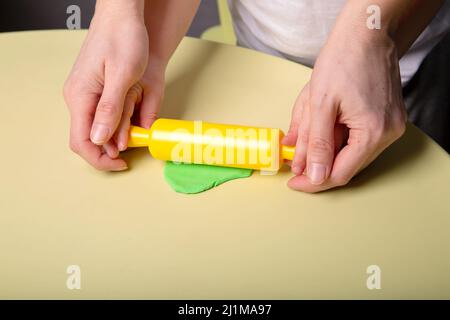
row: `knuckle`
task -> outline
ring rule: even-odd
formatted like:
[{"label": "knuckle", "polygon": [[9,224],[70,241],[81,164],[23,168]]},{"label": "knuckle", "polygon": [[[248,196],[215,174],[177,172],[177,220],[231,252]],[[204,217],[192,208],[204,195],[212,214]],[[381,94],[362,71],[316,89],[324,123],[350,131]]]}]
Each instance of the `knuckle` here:
[{"label": "knuckle", "polygon": [[66,81],[63,87],[62,93],[64,98],[65,98],[66,102],[67,101],[70,93],[69,93],[70,91],[69,86],[67,82],[68,81]]},{"label": "knuckle", "polygon": [[128,92],[127,91],[125,102],[126,100],[125,104],[129,103],[127,102],[132,102],[134,103],[136,101],[138,96],[136,92],[132,87]]},{"label": "knuckle", "polygon": [[385,135],[385,130],[386,126],[385,119],[382,115],[375,113],[371,113],[368,117],[366,124],[366,126],[370,135],[369,143],[377,143],[382,140],[384,135]]},{"label": "knuckle", "polygon": [[137,98],[141,95],[142,91],[142,89],[139,85],[135,84],[129,90],[127,94],[127,97],[132,99],[137,100]]},{"label": "knuckle", "polygon": [[309,89],[303,88],[299,95],[298,96],[294,105],[294,110],[292,111],[296,111],[296,109],[302,109],[303,105],[307,105],[309,102]]},{"label": "knuckle", "polygon": [[97,170],[102,171],[106,171],[106,168],[101,164],[102,163],[98,160],[91,162],[91,165]]},{"label": "knuckle", "polygon": [[339,176],[335,178],[334,183],[335,185],[339,187],[340,186],[344,186],[348,184],[350,182],[351,178],[343,176]]},{"label": "knuckle", "polygon": [[326,139],[319,137],[312,137],[314,138],[310,138],[309,146],[313,152],[321,154],[329,154],[333,153],[334,149],[333,144],[329,141]]},{"label": "knuckle", "polygon": [[134,105],[129,106],[131,107],[125,108],[125,109],[123,113],[122,118],[123,119],[126,121],[130,121],[131,117],[132,117],[134,112],[134,107],[135,109]]},{"label": "knuckle", "polygon": [[143,94],[143,89],[141,85],[137,84],[134,84],[129,90],[126,95],[125,104],[125,106],[131,103],[132,105],[141,103]]},{"label": "knuckle", "polygon": [[354,134],[349,136],[348,140],[348,144],[350,144],[354,150],[355,154],[361,155],[366,154],[372,151],[375,147],[375,145],[371,138],[369,133],[367,132],[357,132]]},{"label": "knuckle", "polygon": [[373,129],[371,135],[372,139],[371,139],[373,143],[378,143],[383,140],[384,136],[386,135],[384,127],[384,125],[382,124]]},{"label": "knuckle", "polygon": [[296,128],[293,124],[291,124],[285,136],[287,137],[296,136],[294,135],[298,132]]},{"label": "knuckle", "polygon": [[406,130],[406,124],[405,120],[401,119],[399,120],[394,121],[393,128],[393,134],[395,139],[402,137]]},{"label": "knuckle", "polygon": [[157,112],[152,111],[150,112],[146,112],[144,115],[145,118],[151,120],[156,120],[158,116],[157,113]]},{"label": "knuckle", "polygon": [[301,143],[305,145],[307,145],[308,144],[309,136],[307,131],[300,131],[299,134],[298,138],[300,142]]},{"label": "knuckle", "polygon": [[153,120],[157,118],[158,118],[158,112],[151,110],[145,111],[147,110],[143,110],[142,112],[142,116],[148,119],[152,119]]},{"label": "knuckle", "polygon": [[118,113],[118,107],[113,103],[106,101],[102,102],[100,102],[97,108],[97,112],[106,116],[112,116]]},{"label": "knuckle", "polygon": [[402,125],[404,126],[398,125],[400,126],[396,126],[393,130],[393,136],[394,140],[396,140],[403,136],[406,130],[406,126]]},{"label": "knuckle", "polygon": [[289,127],[288,133],[291,134],[298,131],[299,125],[299,119],[297,118],[292,117]]},{"label": "knuckle", "polygon": [[105,171],[106,170],[105,166],[102,162],[101,159],[101,155],[88,159],[86,159],[89,164],[97,170],[101,171]]},{"label": "knuckle", "polygon": [[389,112],[385,111],[387,112],[373,113],[368,117],[367,124],[368,131],[370,132],[370,141],[375,144],[379,143],[383,141],[388,140],[397,139],[403,135],[406,129],[406,118],[402,114],[398,116],[393,112]]},{"label": "knuckle", "polygon": [[79,153],[81,149],[80,147],[80,143],[77,141],[71,139],[69,143],[69,147],[71,151],[78,154]]},{"label": "knuckle", "polygon": [[67,80],[64,85],[63,88],[63,96],[66,102],[66,103],[72,100],[72,98],[74,95],[74,85],[73,85],[71,80]]}]

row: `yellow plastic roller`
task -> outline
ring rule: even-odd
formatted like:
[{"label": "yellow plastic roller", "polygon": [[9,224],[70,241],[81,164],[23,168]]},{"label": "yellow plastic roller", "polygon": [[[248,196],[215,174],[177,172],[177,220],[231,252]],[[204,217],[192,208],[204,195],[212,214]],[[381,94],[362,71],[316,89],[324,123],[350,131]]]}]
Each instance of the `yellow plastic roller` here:
[{"label": "yellow plastic roller", "polygon": [[277,172],[285,160],[292,160],[295,151],[294,147],[281,145],[281,140],[285,134],[279,129],[220,124],[198,121],[191,121],[168,119],[160,119],[155,121],[149,130],[135,126],[131,126],[128,147],[148,147],[152,156],[157,159],[185,163],[192,163],[253,169],[269,172]]}]

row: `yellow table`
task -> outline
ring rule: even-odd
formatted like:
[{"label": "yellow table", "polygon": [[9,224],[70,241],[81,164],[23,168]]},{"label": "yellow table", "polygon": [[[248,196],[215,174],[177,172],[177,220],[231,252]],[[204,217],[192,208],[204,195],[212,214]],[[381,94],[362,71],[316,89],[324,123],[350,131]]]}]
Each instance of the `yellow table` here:
[{"label": "yellow table", "polygon": [[[68,149],[68,116],[61,93],[64,80],[72,65],[85,33],[74,31],[53,31],[0,34],[0,133],[2,155],[0,159],[0,298],[289,298],[450,298],[450,160],[446,152],[411,125],[406,134],[346,188],[315,195],[293,192],[284,184],[291,175],[287,169],[276,176],[262,176],[255,172],[251,178],[227,183],[206,193],[188,196],[174,193],[163,179],[163,163],[151,158],[145,149],[126,152],[131,169],[123,173],[102,173],[91,168]],[[311,72],[302,66],[249,50],[186,38],[179,48],[168,70],[166,96],[162,116],[167,117],[261,126],[287,128],[292,104]],[[371,264],[381,267],[381,290],[367,290],[367,269]],[[67,269],[71,264],[81,267],[81,290],[66,288]]]}]

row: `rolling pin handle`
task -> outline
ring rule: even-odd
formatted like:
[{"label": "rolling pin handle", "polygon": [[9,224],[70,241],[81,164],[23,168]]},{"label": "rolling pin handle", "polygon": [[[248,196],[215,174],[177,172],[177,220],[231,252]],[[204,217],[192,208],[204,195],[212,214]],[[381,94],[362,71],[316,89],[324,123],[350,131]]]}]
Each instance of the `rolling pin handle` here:
[{"label": "rolling pin handle", "polygon": [[129,147],[148,147],[150,142],[150,130],[143,128],[135,126],[131,126],[129,133],[128,146]]},{"label": "rolling pin handle", "polygon": [[291,146],[288,146],[282,145],[281,150],[281,155],[283,159],[288,160],[293,160],[295,152],[295,147]]}]

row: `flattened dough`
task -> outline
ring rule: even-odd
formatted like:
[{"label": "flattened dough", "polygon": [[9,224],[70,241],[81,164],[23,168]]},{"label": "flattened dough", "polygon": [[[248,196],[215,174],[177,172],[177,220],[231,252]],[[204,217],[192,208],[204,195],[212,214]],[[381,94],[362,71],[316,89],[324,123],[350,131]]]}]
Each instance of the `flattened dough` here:
[{"label": "flattened dough", "polygon": [[194,194],[206,191],[228,181],[236,179],[249,177],[252,173],[252,169],[244,169],[193,164],[178,164],[171,162],[166,162],[164,170],[164,178],[174,191],[187,194]]}]

